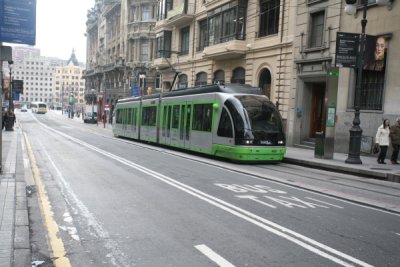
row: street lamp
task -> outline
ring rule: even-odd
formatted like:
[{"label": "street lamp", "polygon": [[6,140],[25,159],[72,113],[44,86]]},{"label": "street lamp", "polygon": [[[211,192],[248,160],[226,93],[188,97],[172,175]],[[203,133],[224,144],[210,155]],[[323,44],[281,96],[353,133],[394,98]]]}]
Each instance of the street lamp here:
[{"label": "street lamp", "polygon": [[8,61],[9,67],[9,110],[10,112],[13,111],[13,100],[12,83],[12,66],[14,62],[11,60]]},{"label": "street lamp", "polygon": [[[354,106],[354,116],[352,128],[349,130],[350,134],[349,150],[348,157],[344,162],[351,164],[362,164],[360,157],[361,144],[362,130],[360,126],[360,104],[361,90],[363,85],[362,82],[363,69],[364,61],[363,63],[364,58],[366,39],[366,33],[367,18],[368,0],[362,0],[363,16],[361,22],[362,29],[360,37],[358,58],[357,63],[357,75],[356,90]],[[345,12],[349,15],[354,15],[357,11],[357,0],[346,0]],[[376,3],[380,5],[387,5],[391,0],[377,0]]]}]

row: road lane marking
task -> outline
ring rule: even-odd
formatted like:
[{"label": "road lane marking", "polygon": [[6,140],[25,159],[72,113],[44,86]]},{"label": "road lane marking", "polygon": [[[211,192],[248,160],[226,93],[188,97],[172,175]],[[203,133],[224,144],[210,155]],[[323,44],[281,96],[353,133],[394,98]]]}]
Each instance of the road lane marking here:
[{"label": "road lane marking", "polygon": [[203,244],[201,245],[196,245],[195,248],[197,249],[214,262],[219,266],[224,267],[236,267],[222,257],[207,246]]},{"label": "road lane marking", "polygon": [[[90,226],[93,230],[95,235],[103,240],[105,247],[111,251],[107,256],[110,260],[112,264],[118,266],[117,262],[124,266],[130,266],[130,262],[119,248],[117,243],[110,237],[109,233],[105,230],[94,216],[73,191],[70,185],[66,180],[59,169],[49,155],[46,150],[43,151],[47,158],[50,162],[58,177],[62,185],[65,190],[62,194],[68,194],[70,200],[72,200],[79,211],[81,216],[85,218]],[[65,228],[69,233],[75,235],[74,229]],[[79,237],[76,232],[76,236],[72,236],[75,240],[75,237]],[[65,213],[64,216],[65,219]]]},{"label": "road lane marking", "polygon": [[48,196],[45,186],[41,179],[40,172],[36,164],[36,160],[33,153],[33,152],[27,136],[24,132],[25,141],[28,154],[30,159],[32,171],[37,188],[38,196],[39,200],[39,204],[44,220],[48,234],[48,239],[54,260],[54,265],[57,267],[71,267],[71,264],[66,254],[65,248],[62,239],[58,236],[59,228],[53,216],[53,213]]},{"label": "road lane marking", "polygon": [[[44,127],[55,133],[59,136],[62,136],[74,142],[115,160],[125,165],[133,168],[168,184],[200,199],[223,210],[258,226],[263,229],[275,234],[304,248],[318,255],[334,262],[342,266],[351,267],[355,264],[365,267],[372,267],[372,265],[339,251],[310,238],[257,215],[227,202],[176,180],[130,161],[73,137],[52,128],[40,122],[39,123]],[[343,260],[343,259],[352,262],[350,263]]]},{"label": "road lane marking", "polygon": [[305,198],[318,202],[328,205],[341,209],[345,208],[344,207],[333,204],[323,201],[309,197],[305,197]]}]

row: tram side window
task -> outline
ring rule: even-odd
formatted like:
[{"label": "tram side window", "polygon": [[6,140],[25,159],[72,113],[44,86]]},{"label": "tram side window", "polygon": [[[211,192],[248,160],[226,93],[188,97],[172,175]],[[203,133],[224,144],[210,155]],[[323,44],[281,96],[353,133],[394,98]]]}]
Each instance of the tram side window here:
[{"label": "tram side window", "polygon": [[143,108],[142,121],[142,125],[145,126],[156,126],[156,117],[157,107],[145,107]]},{"label": "tram side window", "polygon": [[232,138],[233,136],[233,130],[231,118],[230,118],[228,113],[225,108],[223,108],[219,125],[217,135],[223,137],[227,137]]},{"label": "tram side window", "polygon": [[213,109],[212,108],[212,104],[195,104],[193,108],[193,130],[210,132],[211,131],[212,121],[212,113]]},{"label": "tram side window", "polygon": [[180,107],[179,105],[175,105],[173,108],[173,113],[172,124],[172,128],[173,128],[177,129],[179,126],[180,111]]},{"label": "tram side window", "polygon": [[122,117],[123,115],[122,110],[118,109],[117,112],[116,123],[121,124],[122,122]]},{"label": "tram side window", "polygon": [[131,110],[132,118],[131,123],[132,125],[136,125],[136,108],[132,108]]},{"label": "tram side window", "polygon": [[131,108],[128,108],[126,111],[127,116],[126,123],[126,124],[131,125],[132,118],[131,115],[132,115],[131,112]]}]

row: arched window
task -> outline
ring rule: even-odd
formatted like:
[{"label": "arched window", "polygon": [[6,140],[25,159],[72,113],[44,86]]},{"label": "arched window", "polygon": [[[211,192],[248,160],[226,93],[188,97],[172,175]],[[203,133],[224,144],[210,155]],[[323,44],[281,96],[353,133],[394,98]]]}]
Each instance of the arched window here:
[{"label": "arched window", "polygon": [[259,87],[268,98],[271,98],[271,74],[269,70],[265,68],[261,71],[261,73],[259,79]]},{"label": "arched window", "polygon": [[221,85],[225,84],[225,74],[223,70],[218,70],[214,72],[214,83],[217,84],[221,84]]},{"label": "arched window", "polygon": [[231,81],[233,83],[245,84],[245,69],[241,67],[238,67],[233,70],[233,73]]},{"label": "arched window", "polygon": [[181,88],[187,88],[188,84],[187,80],[188,80],[187,76],[186,74],[182,74],[179,76],[178,89]]},{"label": "arched window", "polygon": [[195,86],[199,86],[206,85],[207,83],[207,73],[205,72],[201,72],[196,75],[196,77]]}]

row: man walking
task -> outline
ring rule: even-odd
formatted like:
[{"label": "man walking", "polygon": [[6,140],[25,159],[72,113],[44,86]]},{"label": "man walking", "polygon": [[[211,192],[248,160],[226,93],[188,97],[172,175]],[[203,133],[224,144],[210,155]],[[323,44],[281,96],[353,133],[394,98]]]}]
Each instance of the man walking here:
[{"label": "man walking", "polygon": [[397,161],[398,156],[400,147],[400,118],[399,116],[396,120],[396,124],[390,129],[390,136],[393,150],[391,158],[391,163],[394,164],[399,164]]}]

